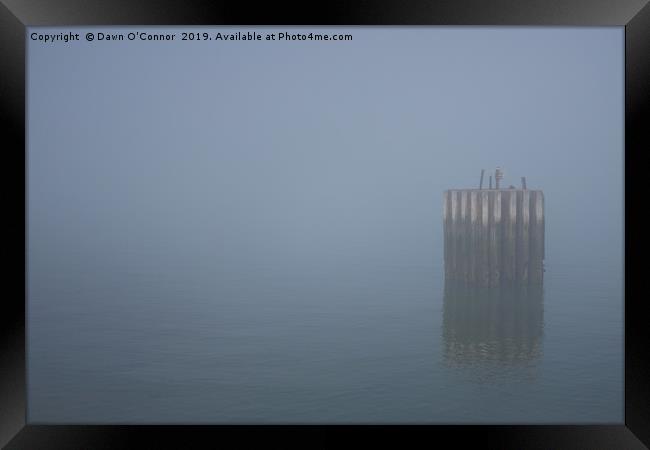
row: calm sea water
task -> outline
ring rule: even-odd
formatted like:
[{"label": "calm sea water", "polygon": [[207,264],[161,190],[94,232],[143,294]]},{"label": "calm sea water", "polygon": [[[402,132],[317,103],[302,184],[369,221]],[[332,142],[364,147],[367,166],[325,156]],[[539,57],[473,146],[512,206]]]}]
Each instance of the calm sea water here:
[{"label": "calm sea water", "polygon": [[153,239],[104,247],[76,245],[74,251],[53,251],[30,260],[29,339],[29,420],[34,422],[249,423],[500,423],[623,422],[622,270],[616,264],[557,249],[555,259],[547,257],[544,291],[488,293],[470,292],[444,285],[441,249],[432,232],[422,236],[420,251],[403,256],[354,247],[309,253],[284,251],[282,261],[249,250],[246,257],[221,256],[217,242],[191,248],[153,245]]}]

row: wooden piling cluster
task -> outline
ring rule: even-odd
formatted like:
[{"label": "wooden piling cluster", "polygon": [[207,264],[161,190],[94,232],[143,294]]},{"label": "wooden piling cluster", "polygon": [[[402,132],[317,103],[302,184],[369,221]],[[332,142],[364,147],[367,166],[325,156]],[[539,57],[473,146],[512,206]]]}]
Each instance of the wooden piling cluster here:
[{"label": "wooden piling cluster", "polygon": [[514,284],[532,285],[543,284],[544,239],[544,199],[542,191],[522,189],[462,189],[464,190],[445,190],[443,200],[444,245],[445,279],[486,287]]}]

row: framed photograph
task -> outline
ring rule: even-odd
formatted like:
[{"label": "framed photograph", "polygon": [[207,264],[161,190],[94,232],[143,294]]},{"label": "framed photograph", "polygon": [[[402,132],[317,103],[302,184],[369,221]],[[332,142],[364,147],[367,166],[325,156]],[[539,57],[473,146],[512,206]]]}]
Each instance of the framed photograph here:
[{"label": "framed photograph", "polygon": [[650,93],[650,7],[642,0],[606,5],[595,2],[467,2],[389,2],[258,8],[233,3],[163,2],[139,4],[5,1],[0,7],[1,101],[9,171],[7,219],[12,256],[3,312],[0,390],[0,443],[8,449],[184,447],[231,438],[241,441],[286,430],[322,441],[330,431],[361,431],[372,437],[404,439],[408,433],[494,448],[646,448],[650,445],[647,337],[639,271],[643,268],[639,208],[642,151],[650,144],[643,117]]}]

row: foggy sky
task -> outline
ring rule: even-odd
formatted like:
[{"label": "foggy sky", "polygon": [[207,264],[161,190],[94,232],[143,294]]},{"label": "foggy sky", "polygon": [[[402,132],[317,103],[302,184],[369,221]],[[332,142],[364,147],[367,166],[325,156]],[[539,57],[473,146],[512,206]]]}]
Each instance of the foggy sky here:
[{"label": "foggy sky", "polygon": [[[213,251],[230,261],[308,261],[314,258],[381,258],[403,262],[442,259],[442,190],[477,186],[481,169],[504,168],[504,185],[519,185],[519,176],[527,176],[529,189],[543,189],[546,198],[548,262],[588,253],[596,260],[621,260],[623,213],[623,28],[353,27],[334,29],[319,27],[301,30],[353,33],[353,42],[85,42],[81,28],[82,41],[56,45],[28,41],[28,170],[29,244],[35,264],[61,247],[73,246],[75,251],[104,252],[142,250],[181,252]],[[277,27],[254,31],[295,31],[301,29]]]}]

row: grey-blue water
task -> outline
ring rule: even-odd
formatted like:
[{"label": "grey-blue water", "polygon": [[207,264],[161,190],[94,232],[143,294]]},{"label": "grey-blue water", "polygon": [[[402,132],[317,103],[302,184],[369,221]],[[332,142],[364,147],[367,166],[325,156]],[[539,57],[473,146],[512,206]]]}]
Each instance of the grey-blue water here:
[{"label": "grey-blue water", "polygon": [[[80,42],[65,45],[28,41],[28,421],[40,423],[623,423],[623,32],[621,28],[349,28],[353,42],[238,43]],[[546,209],[546,268],[543,292],[491,294],[459,291],[443,284],[442,190],[477,186],[481,167],[491,171],[499,164],[505,169],[505,186],[527,175],[529,188],[544,190]]]},{"label": "grey-blue water", "polygon": [[[269,261],[224,261],[201,252],[164,254],[153,249],[135,255],[124,249],[109,256],[95,253],[68,256],[75,261],[52,261],[47,270],[47,302],[33,295],[30,313],[29,420],[63,422],[555,422],[621,422],[623,402],[623,366],[621,280],[618,268],[587,262],[576,264],[548,263],[543,298],[520,299],[532,313],[516,315],[510,308],[491,313],[473,312],[466,298],[445,297],[437,249],[424,241],[417,260],[376,258],[361,260],[351,251],[344,255],[324,252],[280,264]],[[479,330],[481,318],[497,330],[488,338]]]}]

